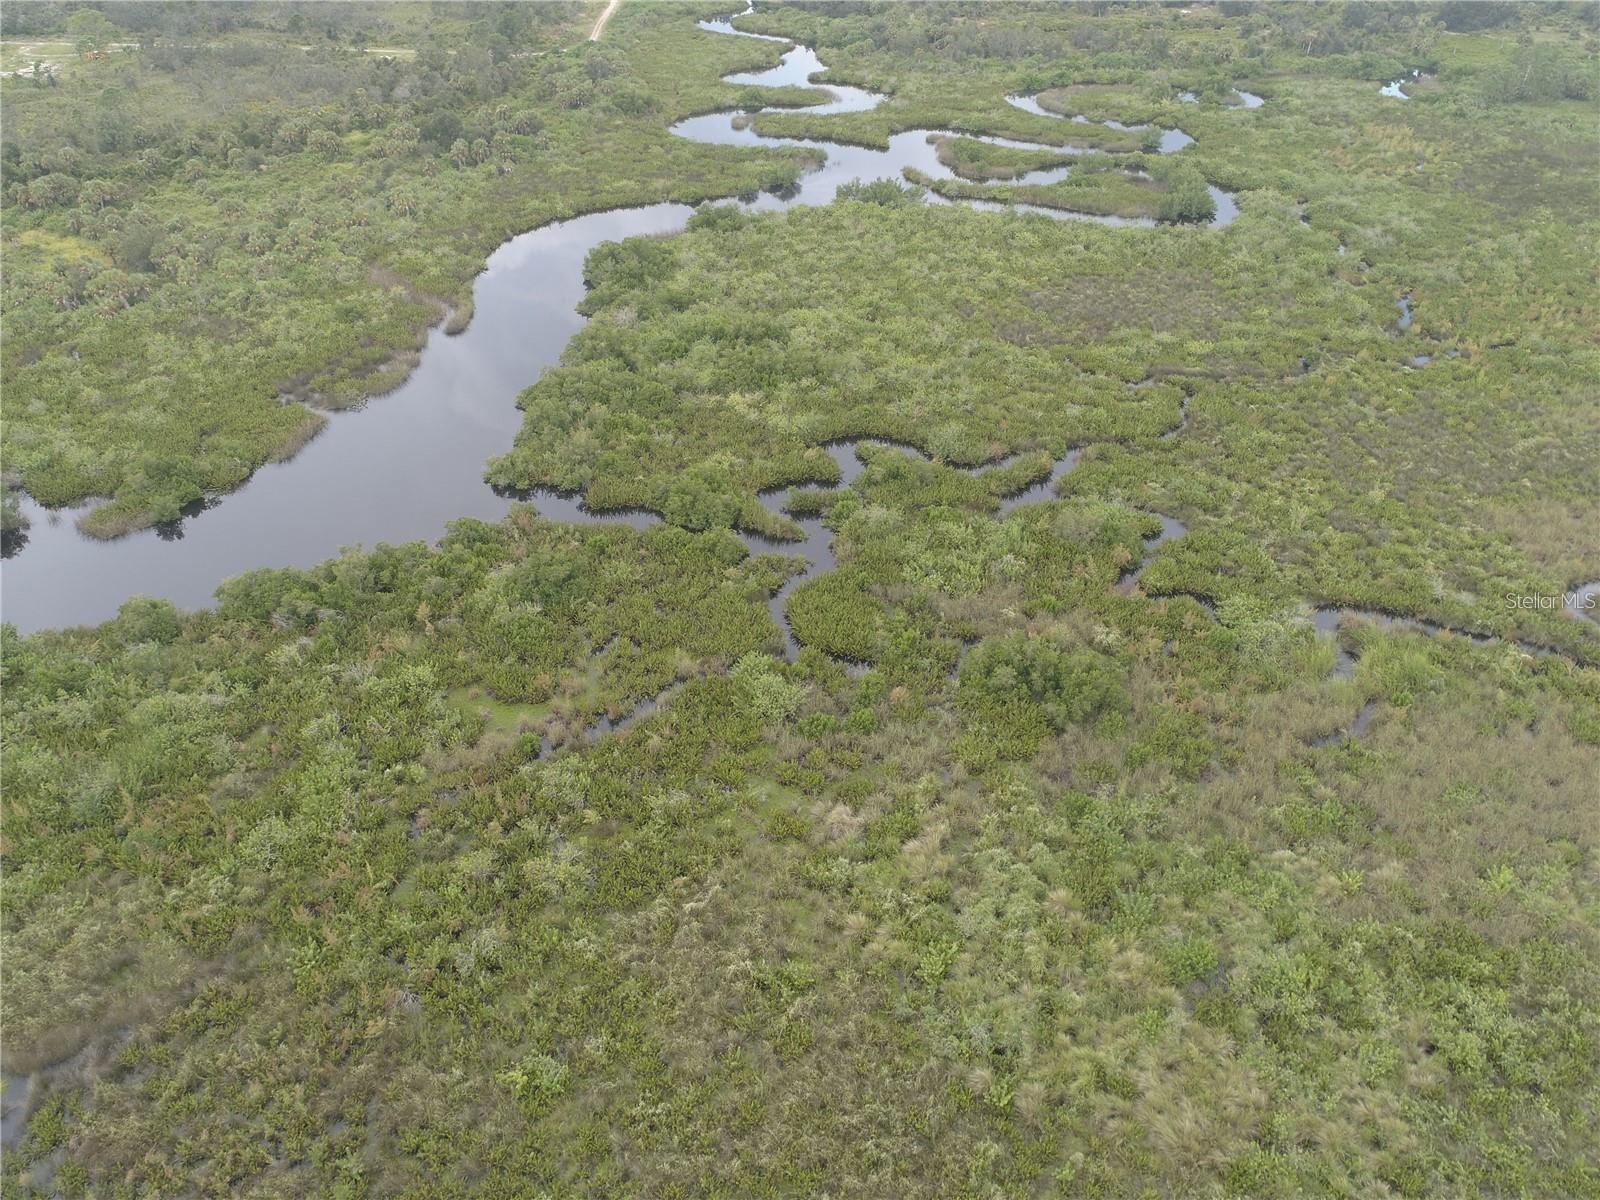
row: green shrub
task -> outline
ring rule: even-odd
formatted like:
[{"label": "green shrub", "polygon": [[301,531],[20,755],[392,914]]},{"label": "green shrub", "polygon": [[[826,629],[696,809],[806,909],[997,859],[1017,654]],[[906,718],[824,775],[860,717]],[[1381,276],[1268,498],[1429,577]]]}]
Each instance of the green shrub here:
[{"label": "green shrub", "polygon": [[1016,703],[1036,707],[1050,728],[1060,731],[1072,724],[1087,724],[1103,715],[1127,710],[1129,703],[1120,666],[1112,659],[1086,647],[1072,647],[1053,637],[1015,634],[983,642],[969,653],[960,670],[961,694],[968,704],[979,709],[1000,709]]},{"label": "green shrub", "polygon": [[129,645],[145,642],[170,643],[178,638],[182,629],[182,617],[174,605],[168,601],[144,597],[134,597],[124,602],[119,609],[118,615],[110,625],[110,629],[119,640]]},{"label": "green shrub", "polygon": [[1173,171],[1167,178],[1165,188],[1158,205],[1158,219],[1164,222],[1181,223],[1202,223],[1210,221],[1216,214],[1215,201],[1208,190],[1204,177],[1194,168]]},{"label": "green shrub", "polygon": [[1180,987],[1210,975],[1218,966],[1219,954],[1215,943],[1206,936],[1195,934],[1185,936],[1164,946],[1161,953],[1163,969],[1169,983]]},{"label": "green shrub", "polygon": [[867,182],[857,179],[841,185],[837,190],[835,199],[839,201],[856,201],[884,206],[919,204],[925,192],[924,188],[911,183],[903,183],[890,179],[881,179]]},{"label": "green shrub", "polygon": [[744,692],[752,713],[764,724],[782,723],[796,711],[804,694],[804,685],[788,683],[776,670],[772,658],[752,651],[740,658],[732,670],[732,677]]}]

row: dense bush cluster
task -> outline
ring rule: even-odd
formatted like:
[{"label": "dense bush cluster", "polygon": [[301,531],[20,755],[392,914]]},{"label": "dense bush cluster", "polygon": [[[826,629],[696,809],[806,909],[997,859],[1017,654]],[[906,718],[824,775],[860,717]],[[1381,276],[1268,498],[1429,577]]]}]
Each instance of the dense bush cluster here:
[{"label": "dense bush cluster", "polygon": [[1006,711],[1017,705],[1036,708],[1052,730],[1059,732],[1071,725],[1089,723],[1104,715],[1124,711],[1129,702],[1116,665],[1090,648],[1065,646],[1052,639],[1016,636],[985,642],[972,651],[961,664],[961,686],[975,707],[997,709],[1003,719],[1016,719]]}]

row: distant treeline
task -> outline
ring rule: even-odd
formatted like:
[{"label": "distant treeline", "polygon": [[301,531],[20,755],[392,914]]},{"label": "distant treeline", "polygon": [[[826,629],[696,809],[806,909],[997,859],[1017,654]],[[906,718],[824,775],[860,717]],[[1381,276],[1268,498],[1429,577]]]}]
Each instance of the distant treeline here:
[{"label": "distant treeline", "polygon": [[513,41],[531,27],[545,26],[570,19],[577,5],[569,0],[521,4],[508,0],[462,0],[458,2],[401,5],[330,0],[326,2],[293,2],[224,3],[211,0],[131,0],[121,3],[78,3],[71,0],[27,0],[6,5],[0,13],[0,33],[7,37],[34,37],[63,32],[72,14],[83,9],[99,10],[116,26],[127,32],[131,41],[149,37],[200,38],[249,29],[314,33],[336,40],[367,37],[394,30],[398,9],[491,28]]}]

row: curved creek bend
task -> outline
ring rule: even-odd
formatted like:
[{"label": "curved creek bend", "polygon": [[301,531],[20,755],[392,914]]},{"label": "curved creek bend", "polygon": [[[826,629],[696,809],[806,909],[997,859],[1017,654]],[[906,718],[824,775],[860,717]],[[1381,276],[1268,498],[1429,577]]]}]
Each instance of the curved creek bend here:
[{"label": "curved creek bend", "polygon": [[[533,229],[493,252],[474,286],[475,315],[463,334],[430,331],[417,368],[399,389],[358,408],[329,414],[328,426],[289,461],[265,465],[242,487],[181,522],[106,542],[85,537],[74,526],[84,508],[49,510],[22,496],[31,526],[2,570],[4,616],[22,631],[107,620],[130,595],[152,595],[192,608],[209,604],[220,581],[256,567],[311,566],[349,546],[436,539],[458,517],[499,520],[514,502],[530,502],[544,518],[579,523],[610,522],[645,528],[661,520],[651,512],[590,512],[579,498],[542,489],[515,498],[496,493],[481,478],[485,462],[509,448],[523,422],[516,396],[556,361],[585,320],[576,310],[585,293],[583,266],[589,252],[604,241],[681,231],[693,210],[684,204],[660,203],[591,214]],[[895,133],[884,150],[812,139],[759,136],[750,125],[751,110],[735,109],[685,119],[671,128],[674,134],[707,144],[804,147],[824,151],[826,161],[780,192],[726,201],[756,212],[830,203],[843,183],[901,178],[908,167],[939,181],[956,177],[937,156],[938,137],[975,135],[923,129]],[[792,588],[835,564],[829,532],[819,516],[783,514],[787,487],[762,494],[762,504],[800,527],[800,541],[777,541],[747,531],[740,534],[750,552],[791,554],[805,563],[768,602],[789,659],[799,650],[784,611]],[[774,68],[726,76],[730,84],[813,87],[821,99],[801,111],[815,115],[870,110],[885,97],[859,88],[809,82],[825,68],[811,48],[793,44]],[[1055,219],[1148,227],[1149,220],[1084,214],[1030,205],[948,200],[928,192],[927,202],[1034,213]],[[1039,478],[1001,502],[999,512],[1049,498],[1080,452],[1073,448]],[[840,469],[839,487],[849,487],[864,468],[855,450],[869,435],[824,446]],[[1129,591],[1157,545],[1184,532],[1181,523],[1162,515],[1162,527],[1116,589]],[[1008,184],[1058,182],[1072,169],[1068,164],[1026,172]],[[1228,225],[1239,213],[1232,196],[1212,186],[1217,209],[1212,226]],[[992,144],[1071,155],[1082,151],[1071,147],[984,136]],[[583,737],[618,729],[656,707],[653,699],[624,717],[605,720]],[[1083,120],[1044,109],[1030,97],[1008,96],[1015,107],[1060,121]],[[709,32],[788,43],[735,29],[729,19],[699,22]],[[1179,152],[1194,140],[1175,128],[1161,133],[1160,152]],[[1008,457],[970,470],[979,472],[1012,460]]]}]

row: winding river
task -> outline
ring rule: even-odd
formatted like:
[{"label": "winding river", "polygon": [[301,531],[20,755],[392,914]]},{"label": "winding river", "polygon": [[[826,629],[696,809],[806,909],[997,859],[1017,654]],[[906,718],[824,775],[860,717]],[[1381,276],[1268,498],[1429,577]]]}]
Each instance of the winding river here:
[{"label": "winding river", "polygon": [[[693,210],[683,204],[664,203],[597,213],[541,227],[501,245],[474,284],[475,316],[461,335],[430,332],[416,370],[397,391],[357,408],[330,414],[324,431],[289,461],[262,466],[244,487],[208,503],[179,522],[108,541],[87,538],[74,525],[87,507],[50,510],[22,497],[30,527],[0,572],[4,617],[23,631],[108,620],[126,597],[142,594],[166,598],[186,608],[208,605],[220,580],[260,566],[311,566],[350,546],[437,538],[456,517],[501,518],[511,502],[482,481],[483,464],[510,447],[522,422],[516,395],[552,364],[585,321],[575,310],[584,295],[583,264],[590,250],[607,240],[680,231]],[[827,161],[788,190],[733,202],[758,212],[829,203],[842,183],[900,178],[909,166],[937,180],[954,178],[931,142],[949,131],[917,130],[894,134],[886,151],[809,139],[761,137],[744,111],[690,117],[672,128],[677,135],[711,144],[805,146],[824,150]],[[810,48],[794,44],[773,69],[729,75],[728,82],[761,86],[804,86],[825,67]],[[639,526],[656,520],[650,514],[591,514],[576,499],[543,492],[532,498],[542,516],[568,521],[623,520]],[[885,98],[860,88],[830,85],[806,112],[821,115],[869,109]],[[753,550],[783,549],[803,555],[813,570],[828,564],[827,534],[806,520],[804,542],[773,545],[747,536]],[[1149,222],[973,201],[974,207],[1035,212],[1049,217],[1130,226]],[[1028,172],[1013,183],[1048,183],[1064,177],[1069,166]],[[729,19],[700,22],[710,32],[786,42],[736,30]],[[1231,197],[1217,190],[1219,226],[1238,214]],[[1068,148],[987,137],[999,145],[1071,153]],[[1175,129],[1162,142],[1170,153],[1193,141]],[[856,461],[846,444],[830,448],[841,463]],[[1026,493],[1040,499],[1052,480]]]},{"label": "winding river", "polygon": [[[349,546],[437,538],[456,517],[501,518],[512,501],[483,483],[482,466],[512,443],[522,423],[516,395],[553,363],[585,321],[575,308],[584,296],[583,265],[590,250],[607,240],[680,231],[693,210],[684,204],[663,203],[597,213],[547,225],[512,239],[496,250],[474,284],[475,316],[462,335],[431,331],[417,368],[400,389],[360,408],[330,414],[327,428],[291,460],[262,467],[245,486],[173,525],[106,542],[84,537],[73,524],[84,508],[51,511],[23,497],[31,528],[0,574],[5,618],[22,631],[105,620],[132,594],[158,595],[188,608],[209,604],[220,580],[260,566],[310,566]],[[754,130],[748,109],[690,117],[672,127],[674,134],[708,144],[809,147],[825,152],[825,163],[782,192],[729,201],[758,212],[831,202],[845,182],[902,178],[910,167],[937,181],[956,177],[938,158],[936,143],[952,131],[918,129],[893,134],[885,150],[803,138],[764,137]],[[727,76],[736,85],[812,87],[820,101],[803,110],[815,116],[871,109],[885,97],[856,87],[810,83],[825,67],[810,48],[792,44],[774,68]],[[799,541],[776,541],[747,531],[741,535],[750,552],[794,554],[805,564],[769,601],[788,658],[799,650],[785,615],[791,589],[834,564],[830,533],[817,516],[801,516]],[[539,489],[527,497],[546,518],[581,523],[620,522],[642,529],[661,520],[649,512],[593,513],[577,498]],[[1000,502],[1000,513],[1049,497],[1079,455],[1073,448],[1030,485]],[[1157,545],[1184,532],[1181,522],[1161,515],[1161,528],[1116,587],[1130,593]],[[980,201],[977,208],[1032,212],[1058,220],[1093,220],[1110,225],[1147,225],[1147,221]],[[848,488],[864,468],[856,450],[867,436],[825,446]],[[1010,184],[1041,184],[1065,179],[1071,164],[1026,172]],[[1079,123],[1086,119],[1047,110],[1031,97],[1007,96],[1011,105],[1036,115]],[[789,44],[784,40],[737,30],[729,19],[700,22],[705,31]],[[983,136],[991,144],[1071,155],[1075,148]],[[1239,215],[1232,196],[1213,187],[1218,227]],[[1175,154],[1194,141],[1180,129],[1164,129],[1158,149]],[[654,706],[649,700],[638,711],[583,732],[590,737],[621,726]],[[1411,619],[1357,614],[1436,633],[1440,627]],[[781,514],[787,488],[760,496],[768,511]],[[1577,612],[1597,583],[1574,593],[1567,606]],[[1320,609],[1315,621],[1326,632],[1339,610]],[[1400,299],[1400,331],[1410,324],[1410,295]],[[1187,400],[1179,423],[1166,437],[1188,428]],[[1257,107],[1261,98],[1240,92],[1244,107]],[[1144,128],[1107,122],[1120,131]],[[930,193],[928,203],[953,203]]]}]

